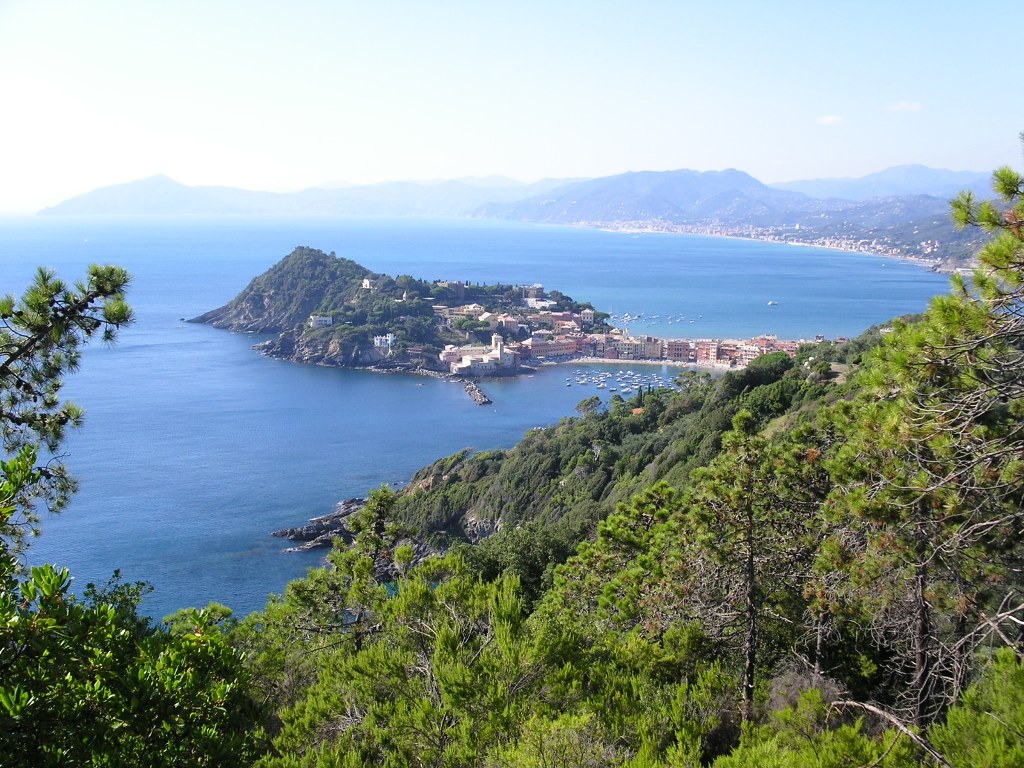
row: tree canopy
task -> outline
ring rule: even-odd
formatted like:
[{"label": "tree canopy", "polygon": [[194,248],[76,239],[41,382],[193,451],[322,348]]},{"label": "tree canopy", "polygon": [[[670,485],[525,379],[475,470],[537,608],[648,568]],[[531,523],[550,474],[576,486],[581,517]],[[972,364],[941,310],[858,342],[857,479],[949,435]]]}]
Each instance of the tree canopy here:
[{"label": "tree canopy", "polygon": [[34,566],[27,574],[19,564],[27,533],[37,532],[38,516],[32,505],[41,500],[57,510],[65,503],[75,484],[57,458],[38,464],[41,449],[55,457],[67,428],[81,423],[81,409],[59,398],[63,377],[77,368],[81,347],[96,335],[108,342],[132,319],[123,295],[130,278],[122,268],[93,266],[83,282],[71,287],[42,269],[20,300],[10,296],[0,299],[0,427],[5,455],[0,462],[0,753],[4,766],[98,766],[247,765],[256,752],[260,708],[250,696],[242,661],[209,612],[192,611],[179,618],[174,631],[153,625],[137,611],[145,585],[121,583],[117,576],[105,587],[88,586],[81,597],[72,593],[69,570],[52,565]]}]

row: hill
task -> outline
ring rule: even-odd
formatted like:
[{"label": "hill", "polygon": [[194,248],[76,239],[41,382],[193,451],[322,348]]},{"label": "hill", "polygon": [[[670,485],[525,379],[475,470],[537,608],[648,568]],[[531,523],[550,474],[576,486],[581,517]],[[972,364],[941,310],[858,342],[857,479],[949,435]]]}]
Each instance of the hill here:
[{"label": "hill", "polygon": [[701,172],[683,171],[633,173],[580,182],[511,204],[490,204],[476,211],[482,217],[588,226],[734,236],[930,259],[938,265],[940,257],[955,265],[967,259],[980,243],[977,232],[958,232],[948,218],[949,201],[945,198],[919,194],[857,200],[815,198],[800,192],[774,189],[739,171]]},{"label": "hill", "polygon": [[967,171],[953,171],[929,168],[921,165],[912,164],[892,167],[860,178],[832,178],[794,181],[769,185],[776,189],[801,193],[816,198],[837,198],[853,200],[863,200],[911,195],[925,195],[948,199],[953,197],[963,190],[970,190],[983,199],[992,193],[990,174]]},{"label": "hill", "polygon": [[530,198],[508,205],[492,204],[477,211],[479,216],[559,223],[662,221],[677,223],[692,223],[714,219],[726,219],[739,223],[747,223],[758,217],[776,218],[785,211],[796,210],[815,205],[805,195],[771,189],[744,172],[731,170],[704,172],[685,170],[661,172],[634,172],[575,183],[554,190],[549,194]]},{"label": "hill", "polygon": [[[511,350],[516,341],[527,338],[534,328],[551,323],[540,309],[525,306],[523,288],[505,284],[477,285],[437,280],[430,282],[407,275],[391,276],[374,273],[354,261],[302,245],[264,273],[255,278],[230,302],[190,320],[237,332],[278,335],[257,345],[265,354],[294,361],[346,367],[396,367],[448,372],[449,364],[442,364],[438,354],[447,346],[476,348],[493,345],[495,333],[510,343],[506,355],[498,357],[492,374],[514,373],[520,368],[518,355]],[[534,289],[534,297],[548,300],[552,309],[577,313],[590,305],[577,304],[571,297],[554,290]],[[606,314],[596,312],[592,327],[600,327]],[[498,313],[505,314],[510,324],[499,328]]]}]

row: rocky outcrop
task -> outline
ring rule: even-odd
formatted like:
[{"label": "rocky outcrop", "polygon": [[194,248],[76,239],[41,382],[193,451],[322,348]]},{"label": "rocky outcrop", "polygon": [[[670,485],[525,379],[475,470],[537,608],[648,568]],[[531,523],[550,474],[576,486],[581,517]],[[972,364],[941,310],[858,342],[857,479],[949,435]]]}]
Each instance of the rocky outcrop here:
[{"label": "rocky outcrop", "polygon": [[478,517],[472,512],[466,512],[461,521],[464,536],[471,542],[475,544],[497,532],[501,527],[501,521],[492,519],[482,519]]},{"label": "rocky outcrop", "polygon": [[301,363],[340,367],[370,367],[382,365],[387,359],[387,355],[375,347],[365,347],[331,338],[309,338],[287,330],[274,339],[267,340],[254,345],[255,349],[268,356]]},{"label": "rocky outcrop", "polygon": [[245,293],[233,302],[192,319],[188,322],[205,323],[220,328],[237,332],[252,333],[275,333],[294,321],[293,317],[272,311],[273,295],[269,292],[252,291],[251,286]]},{"label": "rocky outcrop", "polygon": [[354,538],[347,526],[347,520],[353,514],[363,508],[366,499],[354,498],[338,502],[332,514],[311,518],[308,525],[274,531],[271,535],[294,541],[305,542],[298,546],[289,548],[285,551],[291,552],[308,551],[332,546],[334,539],[339,538],[348,545]]},{"label": "rocky outcrop", "polygon": [[[362,498],[353,498],[339,502],[332,513],[310,519],[307,525],[275,531],[270,535],[303,543],[283,550],[288,553],[309,551],[331,548],[337,540],[346,547],[352,544],[355,538],[349,527],[349,518],[365,506],[366,500]],[[410,545],[413,550],[412,565],[427,558],[444,552],[426,543],[409,539],[402,539],[395,545]],[[389,581],[400,576],[400,569],[389,554],[379,558],[374,565],[374,570],[381,581]]]}]

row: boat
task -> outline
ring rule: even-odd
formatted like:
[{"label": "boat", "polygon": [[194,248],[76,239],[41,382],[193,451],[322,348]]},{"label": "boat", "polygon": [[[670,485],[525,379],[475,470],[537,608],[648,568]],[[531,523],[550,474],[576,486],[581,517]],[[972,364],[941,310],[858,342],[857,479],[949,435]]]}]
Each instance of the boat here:
[{"label": "boat", "polygon": [[773,300],[769,300],[768,302],[768,306],[773,306],[778,305],[778,302]]}]

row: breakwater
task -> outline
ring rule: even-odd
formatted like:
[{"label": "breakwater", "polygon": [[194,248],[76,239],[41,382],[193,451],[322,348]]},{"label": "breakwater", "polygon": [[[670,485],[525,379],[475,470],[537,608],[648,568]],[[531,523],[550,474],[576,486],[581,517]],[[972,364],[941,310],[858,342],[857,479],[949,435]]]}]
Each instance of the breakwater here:
[{"label": "breakwater", "polygon": [[493,403],[480,388],[476,382],[471,380],[464,380],[464,386],[465,390],[478,405],[487,405]]}]

